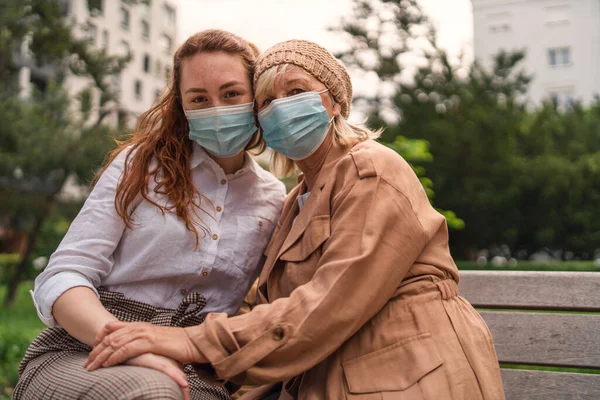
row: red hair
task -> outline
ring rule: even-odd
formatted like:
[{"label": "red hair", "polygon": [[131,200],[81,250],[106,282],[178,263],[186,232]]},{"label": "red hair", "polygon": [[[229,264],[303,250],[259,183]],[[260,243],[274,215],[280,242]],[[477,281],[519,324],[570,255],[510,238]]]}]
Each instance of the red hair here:
[{"label": "red hair", "polygon": [[[165,212],[172,212],[185,221],[187,229],[195,234],[197,245],[199,239],[198,226],[205,234],[209,232],[208,227],[200,218],[194,220],[194,214],[197,218],[199,212],[212,215],[202,208],[200,202],[208,199],[200,193],[193,183],[189,165],[192,152],[192,141],[188,138],[189,128],[183,109],[180,96],[181,65],[183,60],[203,52],[223,52],[234,55],[238,55],[246,68],[249,80],[252,85],[256,59],[259,54],[258,48],[253,44],[233,34],[219,30],[204,30],[190,37],[175,53],[171,80],[165,93],[157,104],[139,117],[133,135],[125,141],[118,142],[118,148],[110,153],[103,168],[96,177],[101,175],[110,163],[125,149],[131,149],[127,155],[123,175],[116,189],[115,206],[117,212],[123,219],[127,227],[131,228],[133,223],[131,205],[138,195]],[[149,183],[152,178],[156,184],[154,192],[166,196],[170,202],[170,206],[160,205],[149,197]],[[245,150],[256,149],[258,154],[265,150],[265,145],[260,132],[257,132]]]}]

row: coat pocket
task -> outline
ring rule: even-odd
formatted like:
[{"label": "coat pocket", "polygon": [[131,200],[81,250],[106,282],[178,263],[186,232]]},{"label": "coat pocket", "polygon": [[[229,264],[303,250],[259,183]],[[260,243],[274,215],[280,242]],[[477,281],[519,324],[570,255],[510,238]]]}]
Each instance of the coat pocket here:
[{"label": "coat pocket", "polygon": [[437,352],[436,345],[428,332],[407,339],[371,353],[343,362],[343,369],[349,393],[348,399],[356,399],[373,400],[377,399],[418,400],[451,400],[451,395],[442,359]]},{"label": "coat pocket", "polygon": [[291,262],[299,262],[304,260],[327,240],[330,236],[330,215],[319,215],[321,216],[316,216],[311,219],[301,237],[288,249],[280,256],[280,260]]}]

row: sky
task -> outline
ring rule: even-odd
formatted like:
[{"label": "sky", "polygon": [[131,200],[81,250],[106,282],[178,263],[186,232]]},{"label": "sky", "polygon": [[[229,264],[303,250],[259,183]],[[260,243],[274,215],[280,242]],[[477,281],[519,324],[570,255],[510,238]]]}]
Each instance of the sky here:
[{"label": "sky", "polygon": [[[352,0],[176,0],[178,7],[178,44],[197,31],[209,28],[217,28],[231,31],[255,43],[263,50],[281,41],[292,39],[304,39],[314,41],[333,51],[340,49],[340,41],[336,34],[327,31],[327,27],[336,24],[342,16],[347,15],[351,10]],[[439,44],[451,54],[456,55],[463,50],[472,55],[472,11],[471,0],[420,0],[421,4],[439,29]]]},{"label": "sky", "polygon": [[[352,9],[352,0],[174,0],[178,7],[178,45],[194,33],[209,28],[223,29],[237,34],[254,43],[263,51],[281,41],[292,39],[304,39],[316,42],[332,51],[342,50],[345,44],[336,33],[328,32],[327,28],[337,24],[343,16],[348,15]],[[464,52],[469,61],[473,56],[473,29],[471,0],[419,0],[421,4],[438,29],[438,44],[452,56],[456,56]],[[370,97],[386,89],[381,87],[376,76],[359,76],[351,73],[355,93]],[[353,112],[351,119],[361,119],[363,115]]]}]

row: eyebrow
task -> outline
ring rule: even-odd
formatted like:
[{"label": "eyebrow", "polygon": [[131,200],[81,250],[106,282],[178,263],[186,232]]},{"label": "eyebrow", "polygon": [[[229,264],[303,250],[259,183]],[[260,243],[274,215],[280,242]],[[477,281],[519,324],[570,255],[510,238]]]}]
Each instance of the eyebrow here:
[{"label": "eyebrow", "polygon": [[308,79],[304,78],[295,78],[286,82],[285,84],[288,85],[297,84],[295,83],[309,84],[310,82]]},{"label": "eyebrow", "polygon": [[[225,83],[219,87],[219,90],[223,90],[233,86],[239,85],[243,85],[243,83],[239,81],[235,80]],[[207,91],[206,89],[202,88],[192,88],[194,87],[187,89],[184,94],[191,93],[206,93]]]}]

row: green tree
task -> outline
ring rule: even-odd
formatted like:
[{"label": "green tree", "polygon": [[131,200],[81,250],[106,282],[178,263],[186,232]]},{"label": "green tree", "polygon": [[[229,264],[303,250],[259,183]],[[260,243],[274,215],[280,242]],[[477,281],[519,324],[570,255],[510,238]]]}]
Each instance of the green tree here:
[{"label": "green tree", "polygon": [[[23,278],[38,236],[45,222],[58,206],[61,192],[68,179],[77,185],[88,182],[112,145],[115,132],[101,123],[118,105],[118,93],[111,88],[109,77],[120,72],[131,57],[110,57],[102,50],[95,50],[87,40],[75,37],[71,26],[67,24],[61,0],[4,0],[0,6],[0,79],[5,84],[0,85],[0,116],[3,122],[0,126],[0,208],[3,218],[11,228],[24,234],[25,244],[21,252],[21,260],[9,280],[9,290],[4,302],[12,303],[18,282]],[[45,92],[35,91],[25,100],[20,98],[16,80],[15,54],[23,42],[27,43],[37,65],[46,66],[54,72]],[[81,93],[69,94],[60,86],[67,76],[80,76],[88,79],[89,84]],[[92,112],[92,98],[95,92],[99,95],[98,112]]]},{"label": "green tree", "polygon": [[[439,51],[435,45],[435,31],[427,17],[415,0],[392,1],[386,0],[375,1],[365,0],[354,0],[352,15],[342,20],[341,24],[331,30],[342,34],[347,39],[348,49],[336,55],[354,70],[377,75],[380,81],[380,87],[390,89],[395,93],[399,93],[402,87],[400,76],[406,69],[401,56],[408,54],[414,59],[431,60]],[[399,114],[399,109],[394,102],[394,96],[384,95],[377,95],[371,98],[357,96],[357,100],[366,110],[371,124],[380,127],[386,127],[381,138],[382,142],[396,151],[408,161],[419,178],[431,201],[438,190],[437,181],[427,177],[424,164],[431,162],[430,143],[422,136],[412,136],[398,129],[398,125],[388,125],[382,115],[385,111]],[[449,227],[459,231],[464,228],[464,221],[453,212],[437,209],[446,216]],[[416,46],[415,43],[424,41],[426,46]],[[442,205],[436,200],[436,205]]]},{"label": "green tree", "polygon": [[521,191],[519,206],[521,226],[519,234],[519,244],[527,253],[544,248],[567,259],[570,253],[572,257],[585,258],[593,257],[600,246],[600,221],[595,217],[600,211],[600,162],[600,103],[598,100],[587,109],[576,103],[564,111],[551,104],[547,104],[529,116],[525,122],[519,140],[519,153],[516,157],[517,167],[516,182]]},{"label": "green tree", "polygon": [[[379,76],[381,94],[363,101],[370,109],[372,121],[387,128],[381,140],[393,147],[397,140],[425,140],[435,160],[427,166],[427,175],[435,185],[435,205],[455,211],[465,222],[465,229],[451,234],[452,249],[461,257],[474,258],[478,250],[507,244],[514,253],[523,251],[525,255],[543,249],[567,258],[569,254],[584,258],[591,256],[600,246],[600,225],[594,217],[599,212],[598,165],[600,146],[600,100],[587,109],[576,104],[565,109],[548,103],[538,110],[528,110],[524,101],[531,77],[519,68],[524,52],[501,52],[495,56],[491,70],[476,63],[466,63],[463,56],[453,59],[437,45],[436,31],[416,0],[354,0],[354,12],[338,29],[348,40],[348,49],[339,55],[357,71]],[[398,123],[386,123],[383,117],[390,114],[397,116]]]}]

